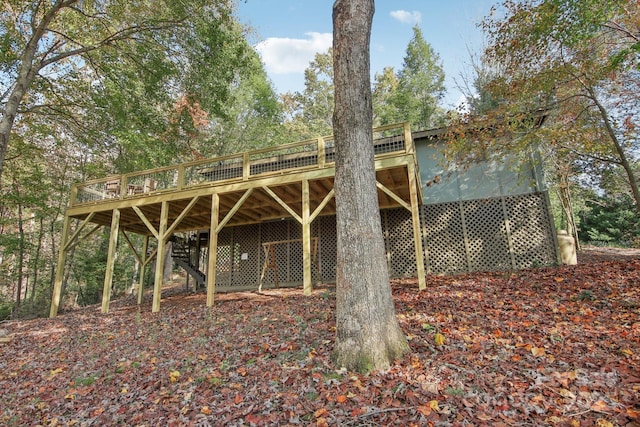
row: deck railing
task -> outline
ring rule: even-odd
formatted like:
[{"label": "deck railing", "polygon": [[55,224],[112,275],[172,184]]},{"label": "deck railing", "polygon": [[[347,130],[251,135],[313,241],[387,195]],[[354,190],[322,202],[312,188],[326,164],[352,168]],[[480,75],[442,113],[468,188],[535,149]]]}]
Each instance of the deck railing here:
[{"label": "deck railing", "polygon": [[[199,160],[180,164],[87,181],[73,185],[70,206],[83,204],[145,196],[165,191],[177,191],[198,186],[250,180],[254,178],[288,173],[331,166],[335,160],[335,145],[332,137],[321,138],[220,157]],[[401,123],[373,129],[373,141],[376,158],[403,153],[414,153],[414,148],[409,123]]]}]

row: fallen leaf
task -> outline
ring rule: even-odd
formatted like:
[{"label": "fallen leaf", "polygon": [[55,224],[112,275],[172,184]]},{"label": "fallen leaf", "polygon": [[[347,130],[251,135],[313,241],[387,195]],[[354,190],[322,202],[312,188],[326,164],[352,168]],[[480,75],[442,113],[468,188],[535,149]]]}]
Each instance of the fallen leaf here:
[{"label": "fallen leaf", "polygon": [[640,417],[640,410],[635,410],[631,408],[627,408],[626,411],[627,416],[633,419],[639,419]]},{"label": "fallen leaf", "polygon": [[55,369],[50,371],[49,373],[50,377],[54,377],[55,376],[59,373],[63,372],[63,368],[57,368]]},{"label": "fallen leaf", "polygon": [[172,383],[177,381],[181,375],[179,371],[175,370],[171,371],[170,370],[169,376],[170,380]]},{"label": "fallen leaf", "polygon": [[532,347],[531,350],[532,355],[536,357],[541,357],[545,355],[545,349],[542,347]]},{"label": "fallen leaf", "polygon": [[425,416],[429,416],[432,412],[432,410],[430,406],[424,406],[422,405],[417,407],[417,410]]},{"label": "fallen leaf", "polygon": [[577,397],[571,391],[564,388],[562,388],[558,391],[560,395],[566,398],[574,399]]},{"label": "fallen leaf", "polygon": [[590,409],[596,412],[606,412],[610,410],[610,409],[606,403],[602,400],[598,400],[590,406]]},{"label": "fallen leaf", "polygon": [[440,346],[444,344],[445,340],[445,336],[439,333],[436,333],[434,336],[434,340],[436,344],[436,345]]},{"label": "fallen leaf", "polygon": [[323,416],[328,414],[328,412],[326,408],[320,408],[314,412],[314,416],[317,418],[323,417]]},{"label": "fallen leaf", "polygon": [[434,394],[438,394],[439,389],[438,384],[439,383],[428,381],[423,381],[425,382],[421,382],[420,386],[423,391],[428,392]]}]

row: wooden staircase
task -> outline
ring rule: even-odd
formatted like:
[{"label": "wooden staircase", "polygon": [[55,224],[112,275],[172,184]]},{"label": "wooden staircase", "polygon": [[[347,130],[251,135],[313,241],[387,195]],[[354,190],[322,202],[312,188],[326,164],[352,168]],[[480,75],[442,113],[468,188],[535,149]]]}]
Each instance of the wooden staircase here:
[{"label": "wooden staircase", "polygon": [[174,235],[169,239],[172,243],[172,253],[173,261],[187,272],[195,281],[196,285],[196,289],[204,289],[206,282],[206,274],[199,270],[197,260],[199,256],[197,242],[195,239],[181,237]]}]

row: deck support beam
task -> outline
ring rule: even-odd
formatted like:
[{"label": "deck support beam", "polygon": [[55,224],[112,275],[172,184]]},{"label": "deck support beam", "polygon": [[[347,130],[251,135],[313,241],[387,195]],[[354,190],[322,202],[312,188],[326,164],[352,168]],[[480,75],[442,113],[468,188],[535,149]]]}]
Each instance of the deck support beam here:
[{"label": "deck support beam", "polygon": [[411,212],[415,254],[416,262],[417,276],[420,290],[426,289],[426,277],[424,259],[420,218],[418,194],[419,188],[417,187],[418,183],[416,176],[416,169],[414,163],[408,162],[407,165],[408,180],[410,196],[410,203],[408,203],[399,196],[376,180],[376,187],[382,191],[398,203],[398,204]]},{"label": "deck support beam", "polygon": [[152,310],[153,313],[159,312],[160,308],[161,294],[163,281],[164,263],[166,244],[166,232],[168,225],[169,206],[167,201],[163,201],[161,207],[161,214],[157,240],[158,246],[156,257],[156,265],[154,283]]},{"label": "deck support beam", "polygon": [[147,253],[149,245],[150,236],[146,235],[144,238],[141,259],[139,267],[139,280],[137,300],[137,304],[140,305],[142,304],[143,291],[146,267],[151,258],[152,257],[147,257]]},{"label": "deck support beam", "polygon": [[108,313],[111,296],[111,291],[113,280],[114,265],[116,256],[120,221],[120,210],[115,208],[112,212],[112,218],[110,232],[105,274],[103,290],[101,312],[104,313]]},{"label": "deck support beam", "polygon": [[310,213],[309,180],[302,180],[302,215],[301,219],[302,227],[303,253],[303,293],[307,296],[311,295],[312,291],[311,253],[311,228]]},{"label": "deck support beam", "polygon": [[311,229],[311,224],[323,208],[333,196],[334,192],[333,188],[313,213],[310,210],[310,200],[309,179],[301,179],[301,185],[302,189],[301,200],[302,215],[301,216],[267,186],[261,188],[274,199],[279,204],[297,221],[301,224],[302,228],[303,269],[303,293],[307,296],[311,295],[313,289],[311,265],[312,265],[311,256],[311,246],[312,242]]},{"label": "deck support beam", "polygon": [[418,194],[419,189],[418,184],[419,181],[416,176],[416,168],[414,163],[410,162],[407,165],[410,196],[412,221],[415,253],[419,290],[423,290],[426,289],[426,278],[422,240]]},{"label": "deck support beam", "polygon": [[207,293],[206,304],[209,308],[214,304],[216,276],[217,256],[217,246],[219,227],[219,195],[215,192],[212,196],[212,199],[210,225],[209,237],[208,260],[206,278],[207,276]]}]

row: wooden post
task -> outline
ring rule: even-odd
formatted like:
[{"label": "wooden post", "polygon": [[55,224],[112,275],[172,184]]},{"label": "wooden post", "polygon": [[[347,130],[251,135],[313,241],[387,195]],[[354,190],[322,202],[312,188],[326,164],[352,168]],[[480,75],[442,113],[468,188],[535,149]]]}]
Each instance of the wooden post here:
[{"label": "wooden post", "polygon": [[214,302],[216,277],[217,253],[218,228],[219,222],[219,195],[215,192],[212,196],[212,200],[210,224],[208,256],[207,273],[207,294],[206,305],[209,307],[213,306]]},{"label": "wooden post", "polygon": [[185,184],[184,164],[180,164],[178,165],[177,176],[177,189],[182,189]]},{"label": "wooden post", "polygon": [[311,256],[311,238],[310,215],[309,184],[308,180],[302,180],[302,229],[303,251],[303,291],[304,295],[311,295],[312,291]]},{"label": "wooden post", "polygon": [[109,306],[111,295],[111,291],[113,280],[113,274],[118,240],[120,217],[120,210],[116,208],[117,209],[113,209],[109,241],[109,243],[104,281],[102,300],[102,305],[101,309],[102,313],[109,313]]},{"label": "wooden post", "polygon": [[144,238],[142,253],[140,264],[139,276],[138,299],[138,305],[141,305],[143,294],[144,279],[147,262],[147,254],[149,242],[149,237],[147,234]]},{"label": "wooden post", "polygon": [[65,214],[63,225],[62,234],[60,242],[57,265],[54,285],[50,310],[50,318],[56,317],[59,308],[62,288],[62,283],[64,275],[64,270],[66,259],[66,254],[67,250],[66,248],[70,225],[70,218]]},{"label": "wooden post", "polygon": [[419,189],[418,185],[418,181],[416,177],[416,171],[414,163],[411,160],[408,164],[408,173],[411,207],[412,220],[415,252],[418,280],[420,290],[426,289],[426,280],[422,239],[418,198],[418,193]]},{"label": "wooden post", "polygon": [[325,168],[326,156],[325,142],[322,137],[318,137],[317,143],[318,161],[318,167],[320,168]]},{"label": "wooden post", "polygon": [[404,124],[403,122],[403,131],[405,146],[405,152],[408,153],[412,153],[414,152],[414,148],[412,135],[409,122],[405,122]]},{"label": "wooden post", "polygon": [[247,181],[249,179],[250,173],[250,160],[248,152],[244,152],[243,155],[243,181]]},{"label": "wooden post", "polygon": [[160,311],[161,292],[163,281],[163,268],[166,245],[166,234],[168,219],[168,201],[163,201],[161,206],[161,215],[158,236],[158,248],[156,256],[156,264],[154,285],[152,310],[155,313]]},{"label": "wooden post", "polygon": [[73,184],[71,187],[71,192],[69,202],[69,206],[73,206],[77,201],[78,188],[78,184]]}]

